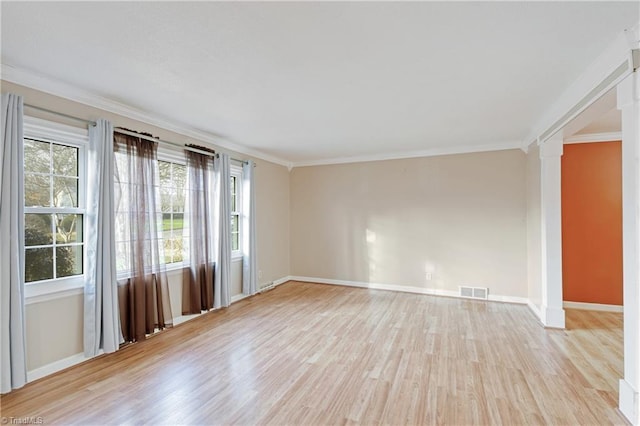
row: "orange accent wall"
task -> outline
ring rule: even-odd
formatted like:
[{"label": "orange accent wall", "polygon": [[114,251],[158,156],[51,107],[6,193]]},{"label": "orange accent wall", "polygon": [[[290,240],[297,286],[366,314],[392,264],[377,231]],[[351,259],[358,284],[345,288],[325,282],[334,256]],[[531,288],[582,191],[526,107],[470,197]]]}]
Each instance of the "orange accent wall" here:
[{"label": "orange accent wall", "polygon": [[574,144],[565,145],[562,160],[562,222],[563,300],[568,301],[619,305],[623,305],[622,258],[622,171],[621,142],[610,142]]}]

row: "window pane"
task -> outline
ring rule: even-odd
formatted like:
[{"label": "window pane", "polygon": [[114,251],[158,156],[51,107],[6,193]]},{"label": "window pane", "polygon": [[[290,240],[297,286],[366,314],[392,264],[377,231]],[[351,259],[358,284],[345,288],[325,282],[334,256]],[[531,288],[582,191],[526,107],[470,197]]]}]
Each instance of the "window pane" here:
[{"label": "window pane", "polygon": [[57,175],[72,176],[78,176],[78,148],[54,144],[52,145],[53,157],[53,174]]},{"label": "window pane", "polygon": [[25,282],[29,282],[49,279],[53,279],[53,248],[39,248],[35,249],[25,249]]},{"label": "window pane", "polygon": [[185,189],[186,183],[186,166],[173,163],[173,185],[177,188],[181,190]]},{"label": "window pane", "polygon": [[51,214],[25,214],[25,246],[44,245],[50,244],[53,242],[52,237]]},{"label": "window pane", "polygon": [[239,250],[239,233],[232,233],[232,251],[235,251]]},{"label": "window pane", "polygon": [[163,161],[158,161],[159,173],[159,180],[160,186],[171,186],[171,163]]},{"label": "window pane", "polygon": [[183,249],[184,245],[183,239],[179,236],[176,237],[174,234],[174,238],[172,244],[173,249],[173,253],[172,258],[173,262],[182,262],[183,260],[183,254],[184,250]]},{"label": "window pane", "polygon": [[239,219],[238,215],[232,215],[231,226],[231,231],[233,232],[237,232],[239,231],[238,227],[239,223]]},{"label": "window pane", "polygon": [[83,242],[83,216],[76,214],[56,214],[56,243],[79,243]]},{"label": "window pane", "polygon": [[[172,224],[171,213],[163,213],[162,216],[162,229],[166,234],[166,232],[170,232],[172,228]],[[164,237],[168,238],[170,234],[168,234]]]},{"label": "window pane", "polygon": [[41,142],[25,139],[24,142],[24,159],[25,171],[29,172],[50,173],[50,144],[45,142]]},{"label": "window pane", "polygon": [[160,190],[161,204],[161,211],[164,212],[170,212],[171,210],[172,202],[172,198],[171,189],[166,188],[161,186]]},{"label": "window pane", "polygon": [[82,258],[83,251],[81,246],[66,246],[64,247],[56,247],[56,277],[58,278],[82,274],[83,271]]},{"label": "window pane", "polygon": [[164,255],[164,263],[167,264],[172,263],[172,242],[170,238],[167,238],[163,240]]},{"label": "window pane", "polygon": [[78,178],[54,177],[53,180],[54,185],[53,192],[54,207],[78,207]]},{"label": "window pane", "polygon": [[32,175],[25,172],[24,181],[25,185],[24,189],[25,203],[25,207],[51,207],[50,194],[50,177],[42,175]]},{"label": "window pane", "polygon": [[128,242],[120,242],[116,244],[116,269],[120,272],[127,271],[130,267],[129,244]]},{"label": "window pane", "polygon": [[185,202],[185,190],[180,188],[178,188],[174,199],[172,208],[174,212],[184,212]]},{"label": "window pane", "polygon": [[184,214],[182,213],[174,213],[173,216],[173,228],[174,232],[176,230],[180,231],[179,234],[181,234],[181,232],[184,227]]}]

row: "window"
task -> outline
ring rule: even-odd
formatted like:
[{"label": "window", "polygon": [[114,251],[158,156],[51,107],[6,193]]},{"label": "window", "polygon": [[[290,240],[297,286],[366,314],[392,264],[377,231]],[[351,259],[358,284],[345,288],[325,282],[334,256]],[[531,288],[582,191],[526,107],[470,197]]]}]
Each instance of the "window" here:
[{"label": "window", "polygon": [[231,181],[230,185],[231,191],[231,239],[232,255],[235,257],[241,257],[241,241],[242,219],[241,211],[242,209],[242,198],[241,194],[242,184],[242,168],[235,166],[231,166]]},{"label": "window", "polygon": [[25,117],[24,159],[25,225],[25,282],[30,283],[79,276],[84,274],[84,258],[85,172],[86,130],[73,128],[69,133],[60,130],[63,126],[41,120],[36,120]]},{"label": "window", "polygon": [[186,188],[186,165],[168,161],[158,161],[160,194],[162,217],[162,235],[165,263],[168,264],[183,262],[185,248],[184,244],[188,244],[187,238],[184,234],[185,186]]}]

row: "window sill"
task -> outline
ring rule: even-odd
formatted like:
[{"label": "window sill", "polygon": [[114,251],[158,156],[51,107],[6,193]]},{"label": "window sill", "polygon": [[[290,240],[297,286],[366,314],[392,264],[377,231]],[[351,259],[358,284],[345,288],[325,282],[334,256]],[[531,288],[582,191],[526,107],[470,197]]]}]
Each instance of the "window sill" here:
[{"label": "window sill", "polygon": [[233,262],[243,261],[243,257],[242,253],[237,254],[233,254],[232,252],[231,261]]},{"label": "window sill", "polygon": [[46,281],[35,283],[25,284],[24,288],[25,302],[26,305],[83,294],[84,292],[84,277],[80,276],[67,279]]}]

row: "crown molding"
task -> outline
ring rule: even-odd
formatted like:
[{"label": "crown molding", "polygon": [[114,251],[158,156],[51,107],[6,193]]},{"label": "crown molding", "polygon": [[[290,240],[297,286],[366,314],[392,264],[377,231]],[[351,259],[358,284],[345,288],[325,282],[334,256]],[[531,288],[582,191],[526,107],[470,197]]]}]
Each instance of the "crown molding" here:
[{"label": "crown molding", "polygon": [[105,97],[42,74],[3,63],[1,67],[1,79],[9,82],[27,87],[53,95],[148,124],[204,142],[210,143],[218,147],[284,166],[290,171],[295,167],[300,167],[391,160],[458,154],[486,152],[513,149],[520,149],[527,153],[528,144],[524,144],[520,141],[511,141],[493,144],[477,145],[469,145],[453,147],[441,147],[423,150],[385,153],[346,157],[337,157],[325,159],[302,161],[291,161],[262,152],[230,141],[219,135],[201,130],[184,124],[175,122],[168,118],[145,111]]},{"label": "crown molding", "polygon": [[502,143],[479,145],[471,145],[452,147],[442,147],[423,150],[398,152],[347,157],[341,157],[317,160],[295,162],[291,163],[293,167],[301,167],[327,165],[353,163],[416,158],[458,154],[475,153],[516,149],[521,149],[522,145],[520,141],[512,141]]},{"label": "crown molding", "polygon": [[563,139],[564,144],[589,143],[596,142],[605,142],[618,141],[622,140],[622,132],[608,132],[604,133],[580,134]]},{"label": "crown molding", "polygon": [[24,86],[66,99],[145,123],[204,142],[210,143],[220,148],[239,153],[287,167],[291,167],[288,160],[273,156],[228,140],[221,136],[210,132],[203,131],[191,126],[173,121],[165,117],[142,110],[108,98],[39,73],[2,63],[1,68],[1,79],[16,84]]}]

